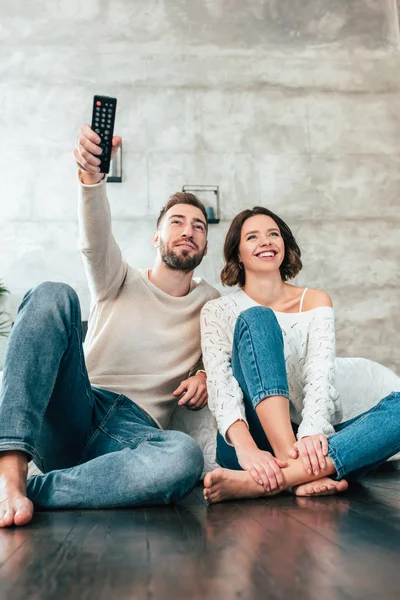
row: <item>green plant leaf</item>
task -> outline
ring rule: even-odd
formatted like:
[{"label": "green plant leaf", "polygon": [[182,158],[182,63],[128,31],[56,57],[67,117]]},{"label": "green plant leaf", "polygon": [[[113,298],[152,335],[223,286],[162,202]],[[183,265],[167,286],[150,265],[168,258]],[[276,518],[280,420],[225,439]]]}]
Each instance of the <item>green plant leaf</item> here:
[{"label": "green plant leaf", "polygon": [[[10,331],[10,323],[11,325],[10,319],[5,319],[7,320],[0,321],[0,336],[4,337],[9,335]],[[9,291],[4,285],[1,280],[0,283],[0,297],[5,295],[9,293]],[[4,319],[5,316],[8,316],[6,312],[4,311],[0,311],[0,317]]]}]

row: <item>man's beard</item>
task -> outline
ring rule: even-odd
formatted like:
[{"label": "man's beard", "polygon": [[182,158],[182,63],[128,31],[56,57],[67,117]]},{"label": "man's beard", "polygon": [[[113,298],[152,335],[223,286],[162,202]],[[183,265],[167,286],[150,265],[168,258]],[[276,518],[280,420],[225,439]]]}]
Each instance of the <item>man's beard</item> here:
[{"label": "man's beard", "polygon": [[204,254],[204,250],[193,255],[186,254],[187,250],[181,250],[182,254],[178,254],[171,248],[169,248],[167,244],[160,240],[160,244],[159,248],[162,261],[171,269],[186,272],[193,271],[202,261]]}]

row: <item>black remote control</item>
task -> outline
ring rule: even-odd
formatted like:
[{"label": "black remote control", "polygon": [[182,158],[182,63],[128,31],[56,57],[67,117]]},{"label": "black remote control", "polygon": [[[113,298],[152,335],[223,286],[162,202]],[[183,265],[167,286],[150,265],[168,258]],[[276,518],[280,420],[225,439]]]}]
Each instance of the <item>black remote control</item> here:
[{"label": "black remote control", "polygon": [[103,152],[97,157],[101,159],[100,170],[101,173],[108,173],[110,168],[110,162],[112,150],[112,140],[114,128],[117,100],[116,98],[104,96],[95,95],[93,100],[92,129],[100,136],[101,140],[100,145]]}]

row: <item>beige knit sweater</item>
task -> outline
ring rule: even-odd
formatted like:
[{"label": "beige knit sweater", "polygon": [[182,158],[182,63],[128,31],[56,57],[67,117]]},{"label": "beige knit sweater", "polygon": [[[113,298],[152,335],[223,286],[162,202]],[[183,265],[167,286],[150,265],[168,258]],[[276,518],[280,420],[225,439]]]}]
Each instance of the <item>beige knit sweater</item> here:
[{"label": "beige knit sweater", "polygon": [[200,279],[194,279],[189,293],[183,297],[171,297],[149,281],[147,272],[133,268],[124,261],[111,230],[111,218],[105,183],[91,186],[80,185],[79,196],[79,213],[80,245],[92,300],[85,346],[86,363],[91,384],[127,396],[142,408],[163,428],[167,427],[178,400],[171,394],[187,376],[200,357],[200,310],[206,302],[219,296],[219,292]]}]

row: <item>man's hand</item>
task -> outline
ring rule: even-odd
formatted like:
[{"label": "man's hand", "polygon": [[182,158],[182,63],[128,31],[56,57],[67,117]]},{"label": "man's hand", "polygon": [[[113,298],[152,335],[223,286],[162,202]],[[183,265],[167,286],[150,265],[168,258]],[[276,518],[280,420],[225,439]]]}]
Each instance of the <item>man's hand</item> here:
[{"label": "man's hand", "polygon": [[[81,173],[81,180],[83,184],[90,185],[97,184],[104,178],[104,174],[100,173],[99,166],[101,161],[98,157],[102,152],[102,148],[98,145],[100,142],[100,138],[92,129],[88,124],[84,124],[80,128],[79,134],[76,146],[74,149],[74,156]],[[111,158],[114,157],[122,141],[119,136],[113,136],[112,141],[113,148]]]},{"label": "man's hand", "polygon": [[276,458],[269,452],[261,450],[257,448],[235,448],[239,464],[243,470],[248,471],[256,483],[263,486],[266,492],[275,491],[284,487],[284,478],[281,469],[287,467],[289,464]]},{"label": "man's hand", "polygon": [[305,471],[309,474],[319,475],[321,469],[326,468],[326,462],[325,458],[328,454],[328,440],[322,433],[305,437],[295,443],[289,454],[290,458],[297,459],[300,455]]},{"label": "man's hand", "polygon": [[181,396],[177,406],[186,406],[188,409],[196,411],[202,409],[207,403],[208,397],[206,381],[207,379],[205,373],[200,373],[181,382],[180,386],[172,393],[176,397]]}]

